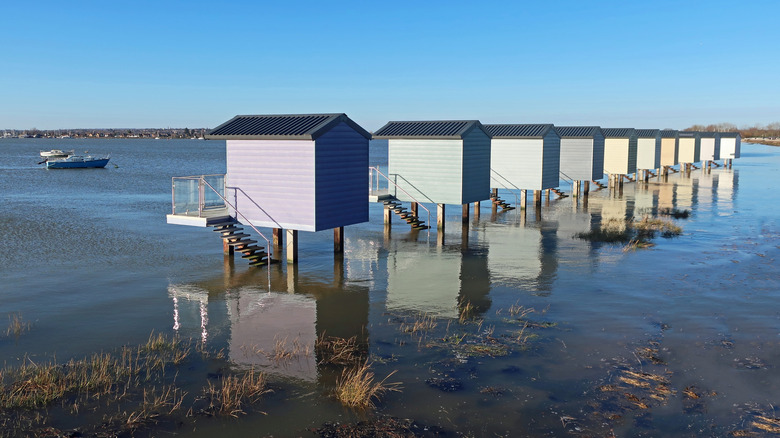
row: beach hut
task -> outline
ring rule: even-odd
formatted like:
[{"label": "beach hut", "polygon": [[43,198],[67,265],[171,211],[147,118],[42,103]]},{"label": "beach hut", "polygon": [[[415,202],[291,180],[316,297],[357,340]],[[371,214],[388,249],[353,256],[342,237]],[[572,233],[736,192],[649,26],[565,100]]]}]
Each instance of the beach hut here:
[{"label": "beach hut", "polygon": [[449,204],[459,204],[463,206],[463,221],[468,222],[468,204],[488,199],[490,192],[490,137],[478,120],[460,121],[391,121],[375,132],[373,139],[388,139],[388,175],[391,180],[390,188],[397,201],[413,203],[412,212],[418,203],[437,203],[437,224],[440,230],[444,228],[444,205]]},{"label": "beach hut", "polygon": [[[370,134],[344,114],[301,114],[297,115],[239,115],[212,130],[205,138],[212,140],[224,140],[226,145],[226,171],[223,187],[212,187],[226,203],[228,218],[203,214],[203,208],[198,208],[196,217],[192,218],[174,208],[174,214],[168,216],[169,223],[218,227],[224,240],[237,250],[243,251],[241,241],[246,241],[248,236],[230,237],[236,226],[231,220],[252,228],[269,227],[274,229],[274,240],[277,248],[281,248],[282,230],[286,230],[287,260],[293,262],[297,260],[297,231],[315,232],[334,228],[336,251],[343,252],[343,227],[368,221],[368,149]],[[207,190],[199,196],[206,199],[212,193]]]},{"label": "beach hut", "polygon": [[621,183],[623,176],[628,177],[628,174],[636,172],[637,152],[637,135],[635,129],[631,128],[602,128],[601,130],[604,136],[604,172],[609,174],[614,183]]},{"label": "beach hut", "polygon": [[695,131],[678,131],[678,161],[686,170],[690,170],[691,166],[695,163],[700,161],[701,136],[699,132]]},{"label": "beach hut", "polygon": [[720,132],[720,158],[723,159],[725,164],[730,168],[732,164],[732,160],[740,157],[741,151],[741,137],[739,132]]},{"label": "beach hut", "polygon": [[700,158],[704,166],[710,168],[713,162],[720,159],[720,148],[719,133],[715,132],[700,132]]},{"label": "beach hut", "polygon": [[663,174],[668,174],[669,168],[678,164],[678,131],[674,130],[663,130],[660,132],[661,138],[661,146],[660,165],[663,169]]},{"label": "beach hut", "polygon": [[578,196],[581,181],[585,181],[585,194],[588,190],[589,181],[604,178],[604,137],[599,126],[556,126],[555,129],[560,137],[560,170],[562,178],[572,181],[573,195]]},{"label": "beach hut", "polygon": [[648,171],[660,168],[661,142],[661,137],[660,130],[656,129],[636,129],[637,139],[637,169],[643,173],[643,179],[646,181],[649,175]]},{"label": "beach hut", "polygon": [[502,187],[509,189],[516,188],[522,190],[521,197],[521,204],[523,207],[527,189],[537,192],[558,187],[560,179],[560,137],[554,128],[552,124],[488,124],[483,126],[491,137],[491,181],[494,191]]}]

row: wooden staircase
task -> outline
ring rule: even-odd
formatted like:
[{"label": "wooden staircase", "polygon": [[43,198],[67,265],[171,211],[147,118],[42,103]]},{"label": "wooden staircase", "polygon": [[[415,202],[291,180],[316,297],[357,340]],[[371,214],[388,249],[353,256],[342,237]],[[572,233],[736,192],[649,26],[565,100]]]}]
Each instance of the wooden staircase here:
[{"label": "wooden staircase", "polygon": [[429,227],[425,222],[419,219],[419,217],[412,212],[406,210],[406,208],[402,207],[402,203],[396,199],[384,200],[384,205],[394,213],[409,224],[410,224],[412,229],[417,230],[428,229]]},{"label": "wooden staircase", "polygon": [[592,183],[598,187],[598,189],[604,189],[608,186],[596,180],[592,180]]},{"label": "wooden staircase", "polygon": [[626,174],[621,175],[623,179],[624,179],[630,182],[635,182],[635,179],[630,176]]},{"label": "wooden staircase", "polygon": [[494,193],[490,195],[490,199],[493,204],[502,208],[502,211],[507,210],[514,210],[515,208],[505,201],[498,196],[498,195]]},{"label": "wooden staircase", "polygon": [[566,194],[562,191],[557,188],[552,188],[551,191],[557,195],[558,199],[562,199],[567,197],[570,196]]},{"label": "wooden staircase", "polygon": [[257,241],[249,239],[250,235],[243,233],[243,228],[239,226],[235,219],[231,218],[224,221],[213,224],[214,231],[220,233],[220,236],[226,244],[232,247],[236,251],[242,253],[242,258],[247,259],[250,266],[257,266],[266,265],[273,262],[268,255],[264,248],[256,245]]}]

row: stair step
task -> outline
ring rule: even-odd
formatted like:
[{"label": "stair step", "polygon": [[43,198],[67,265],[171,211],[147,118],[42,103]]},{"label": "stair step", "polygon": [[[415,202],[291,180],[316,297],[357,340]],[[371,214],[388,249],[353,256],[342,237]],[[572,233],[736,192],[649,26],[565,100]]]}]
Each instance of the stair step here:
[{"label": "stair step", "polygon": [[229,227],[234,226],[238,224],[238,222],[234,220],[230,221],[227,221],[208,225],[215,229],[215,231]]},{"label": "stair step", "polygon": [[[235,247],[237,246],[241,247],[253,244],[258,242],[256,240],[252,240],[248,239],[246,240],[242,240],[230,242],[228,242],[228,245]],[[233,248],[235,249],[240,251],[241,250],[237,248]]]},{"label": "stair step", "polygon": [[226,240],[231,241],[245,237],[249,237],[249,235],[244,233],[233,233],[235,234],[230,234],[222,236],[222,238]]},{"label": "stair step", "polygon": [[425,225],[414,225],[413,224],[412,229],[420,230],[421,229],[426,229],[430,228],[429,226]]},{"label": "stair step", "polygon": [[248,245],[248,246],[235,250],[242,253],[246,255],[251,254],[255,252],[262,251],[264,250],[264,247],[262,247],[255,245]]},{"label": "stair step", "polygon": [[225,233],[235,231],[240,231],[244,229],[242,228],[231,225],[231,226],[220,227],[213,230],[216,232]]},{"label": "stair step", "polygon": [[[249,266],[264,266],[269,264],[269,259],[266,258],[266,259],[251,261],[249,264]],[[276,261],[271,260],[271,263],[273,263]]]},{"label": "stair step", "polygon": [[266,258],[268,254],[266,252],[262,252],[260,253],[255,253],[247,255],[243,255],[242,258],[247,259],[254,261],[258,259]]}]

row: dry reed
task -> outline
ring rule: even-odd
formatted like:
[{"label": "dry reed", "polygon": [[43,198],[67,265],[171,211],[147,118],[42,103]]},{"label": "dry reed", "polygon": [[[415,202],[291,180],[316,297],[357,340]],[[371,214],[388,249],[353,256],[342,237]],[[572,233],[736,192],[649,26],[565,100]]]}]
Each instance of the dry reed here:
[{"label": "dry reed", "polygon": [[384,394],[391,391],[400,391],[400,382],[387,383],[387,379],[391,377],[396,372],[394,371],[380,381],[376,381],[372,370],[367,362],[353,368],[346,368],[342,373],[341,377],[337,380],[336,389],[336,396],[341,403],[346,406],[357,409],[370,409],[375,407],[375,401],[379,401]]}]

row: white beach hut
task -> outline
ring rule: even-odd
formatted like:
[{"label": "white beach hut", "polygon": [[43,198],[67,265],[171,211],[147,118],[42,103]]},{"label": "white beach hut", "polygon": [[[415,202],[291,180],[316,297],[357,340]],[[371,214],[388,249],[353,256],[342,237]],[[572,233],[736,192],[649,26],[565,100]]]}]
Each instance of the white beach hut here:
[{"label": "white beach hut", "polygon": [[648,175],[646,171],[650,171],[660,168],[661,144],[661,137],[660,130],[656,129],[637,129],[637,169],[641,171],[645,172],[645,180]]},{"label": "white beach hut", "polygon": [[580,182],[602,179],[604,175],[604,136],[599,126],[556,126],[555,129],[560,137],[560,171],[563,178],[573,181],[573,193],[576,197],[579,193]]},{"label": "white beach hut", "polygon": [[686,170],[690,170],[693,164],[700,161],[701,136],[699,132],[695,131],[678,131],[678,161]]},{"label": "white beach hut", "polygon": [[617,184],[623,177],[636,172],[637,152],[637,135],[635,129],[631,128],[602,128],[601,130],[604,136],[604,172],[610,175],[610,179]]}]

